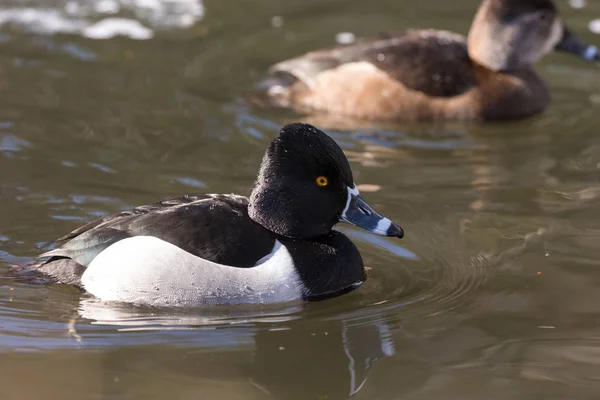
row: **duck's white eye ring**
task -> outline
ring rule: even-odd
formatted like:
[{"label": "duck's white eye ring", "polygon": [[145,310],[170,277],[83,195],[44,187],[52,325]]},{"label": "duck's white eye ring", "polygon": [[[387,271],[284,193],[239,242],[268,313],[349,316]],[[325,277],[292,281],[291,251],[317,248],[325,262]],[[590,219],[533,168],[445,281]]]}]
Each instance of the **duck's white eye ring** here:
[{"label": "duck's white eye ring", "polygon": [[320,176],[316,178],[316,182],[319,187],[325,187],[327,186],[329,182],[328,183],[328,178],[324,176]]}]

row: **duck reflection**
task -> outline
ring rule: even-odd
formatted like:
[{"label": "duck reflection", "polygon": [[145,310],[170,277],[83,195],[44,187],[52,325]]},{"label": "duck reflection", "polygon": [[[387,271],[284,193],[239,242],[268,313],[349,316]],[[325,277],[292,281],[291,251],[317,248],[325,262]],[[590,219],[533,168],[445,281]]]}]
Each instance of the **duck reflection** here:
[{"label": "duck reflection", "polygon": [[[162,316],[154,310],[133,309],[128,306],[116,306],[88,299],[81,302],[79,310],[80,317],[93,320],[92,324],[116,326],[119,331],[140,332],[160,330],[163,334],[173,330],[173,342],[167,337],[165,341],[170,343],[168,351],[164,345],[156,346],[155,332],[134,337],[121,333],[122,338],[112,341],[112,348],[121,343],[124,348],[131,344],[142,345],[138,357],[127,350],[127,357],[116,356],[121,352],[110,353],[119,358],[120,368],[128,368],[121,363],[139,363],[151,359],[157,372],[162,370],[190,375],[207,385],[226,376],[234,376],[231,386],[236,393],[228,394],[228,398],[237,398],[240,394],[240,383],[246,396],[249,390],[255,392],[252,398],[303,399],[347,399],[356,394],[364,387],[369,375],[380,360],[395,355],[395,347],[390,327],[380,315],[370,313],[368,323],[350,315],[328,320],[318,319],[298,319],[297,314],[305,305],[291,306],[274,313],[244,317],[236,313],[211,310],[198,312],[201,316],[191,314]],[[221,354],[224,348],[245,353],[231,359],[225,357],[215,366],[213,349]],[[95,336],[79,332],[75,334],[82,344]],[[154,346],[143,346],[145,337]],[[249,360],[240,366],[238,360]],[[173,369],[176,359],[177,369]]]},{"label": "duck reflection", "polygon": [[267,330],[260,331],[255,337],[256,351],[254,362],[253,380],[275,398],[298,399],[345,399],[358,393],[364,386],[372,369],[380,359],[395,355],[395,349],[388,327],[384,324],[353,325],[343,321],[320,324],[309,329]]}]

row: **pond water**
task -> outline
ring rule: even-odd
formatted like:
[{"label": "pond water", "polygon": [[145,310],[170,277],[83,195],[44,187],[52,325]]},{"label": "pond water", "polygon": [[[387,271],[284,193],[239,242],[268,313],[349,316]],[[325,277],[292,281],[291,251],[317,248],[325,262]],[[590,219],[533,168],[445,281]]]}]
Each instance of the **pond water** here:
[{"label": "pond water", "polygon": [[[332,45],[340,31],[362,36],[400,27],[438,27],[465,33],[479,1],[337,0],[209,0],[145,1],[137,0],[4,0],[0,6],[0,399],[163,399],[412,399],[598,399],[600,393],[600,73],[598,67],[561,54],[550,55],[536,68],[552,88],[553,102],[548,112],[527,120],[505,124],[367,125],[327,130],[347,152],[358,184],[369,185],[363,195],[374,208],[404,226],[407,236],[401,241],[373,236],[347,226],[339,227],[356,242],[370,271],[367,283],[355,292],[325,302],[245,307],[216,307],[176,311],[107,306],[73,288],[17,279],[10,272],[10,265],[27,263],[52,241],[94,217],[186,193],[249,193],[265,148],[281,125],[302,118],[290,111],[252,109],[244,100],[270,64],[312,49]],[[572,29],[588,42],[600,44],[593,21],[600,17],[600,2],[557,2]]]}]

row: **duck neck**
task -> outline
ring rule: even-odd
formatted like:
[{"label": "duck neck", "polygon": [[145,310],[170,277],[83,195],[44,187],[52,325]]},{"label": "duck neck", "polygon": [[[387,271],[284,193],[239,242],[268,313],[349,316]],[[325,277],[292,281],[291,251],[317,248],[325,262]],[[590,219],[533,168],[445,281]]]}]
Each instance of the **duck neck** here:
[{"label": "duck neck", "polygon": [[521,56],[512,42],[512,38],[506,31],[497,20],[495,7],[498,5],[491,1],[485,0],[479,8],[475,16],[468,34],[467,41],[467,45],[469,57],[476,63],[494,72],[508,72],[530,67]]}]

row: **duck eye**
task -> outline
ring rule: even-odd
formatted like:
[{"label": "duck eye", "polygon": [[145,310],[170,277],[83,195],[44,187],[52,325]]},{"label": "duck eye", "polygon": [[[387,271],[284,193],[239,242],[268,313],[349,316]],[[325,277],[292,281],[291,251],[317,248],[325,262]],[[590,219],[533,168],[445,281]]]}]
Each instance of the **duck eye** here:
[{"label": "duck eye", "polygon": [[328,184],[328,178],[324,176],[319,176],[318,178],[317,176],[316,182],[319,187],[326,187]]}]

